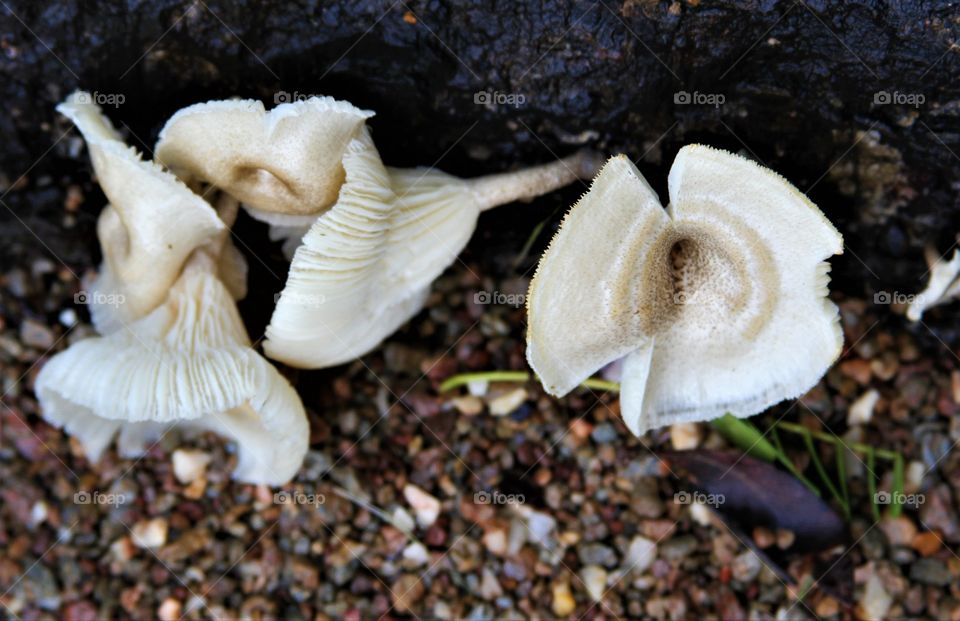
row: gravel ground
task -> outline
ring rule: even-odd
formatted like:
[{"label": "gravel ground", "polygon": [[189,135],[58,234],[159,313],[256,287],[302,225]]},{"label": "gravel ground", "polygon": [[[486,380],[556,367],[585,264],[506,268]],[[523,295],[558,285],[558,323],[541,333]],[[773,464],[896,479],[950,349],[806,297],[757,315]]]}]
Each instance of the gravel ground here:
[{"label": "gravel ground", "polygon": [[[503,277],[478,240],[436,284],[428,308],[379,349],[353,364],[322,372],[290,373],[307,404],[312,426],[311,452],[295,481],[281,489],[235,484],[228,478],[236,455],[219,437],[171,432],[141,460],[121,460],[112,451],[96,466],[89,464],[76,443],[41,420],[31,388],[45,357],[92,333],[85,309],[72,303],[82,275],[46,259],[6,270],[0,282],[0,359],[3,393],[0,420],[0,617],[23,619],[365,619],[650,618],[655,619],[960,618],[960,523],[957,518],[960,452],[951,450],[960,436],[960,358],[922,326],[909,329],[891,307],[856,299],[839,300],[849,350],[818,386],[799,402],[778,405],[756,421],[762,428],[782,417],[903,454],[907,461],[907,492],[923,496],[919,507],[875,523],[858,459],[850,459],[853,513],[849,546],[834,556],[853,563],[853,608],[813,588],[802,600],[709,511],[674,502],[680,483],[665,474],[657,452],[671,448],[670,429],[632,438],[619,419],[616,395],[582,390],[560,401],[546,396],[536,384],[494,384],[438,394],[439,382],[458,372],[524,368],[523,305],[478,303],[477,291],[499,292],[501,301],[526,291],[527,276]],[[787,567],[800,585],[823,574],[800,558]],[[694,443],[723,448],[724,441],[704,425],[692,431]],[[880,463],[883,489],[890,489],[890,469]],[[797,442],[791,450],[802,465],[803,447]]]}]

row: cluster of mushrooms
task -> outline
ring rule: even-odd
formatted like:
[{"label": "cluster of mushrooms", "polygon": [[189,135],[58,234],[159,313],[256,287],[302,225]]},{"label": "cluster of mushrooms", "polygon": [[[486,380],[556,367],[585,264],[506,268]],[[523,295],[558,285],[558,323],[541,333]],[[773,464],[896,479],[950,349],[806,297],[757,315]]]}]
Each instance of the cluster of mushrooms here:
[{"label": "cluster of mushrooms", "polygon": [[673,423],[705,420],[730,412],[743,418],[810,389],[840,354],[842,338],[837,307],[828,300],[828,256],[842,252],[842,237],[816,206],[779,175],[736,155],[696,144],[681,149],[669,174],[670,203],[666,209],[629,159],[619,154],[603,164],[588,150],[551,164],[466,180],[430,168],[400,169],[384,167],[365,121],[374,114],[326,97],[279,105],[268,112],[258,100],[213,101],[176,112],[161,131],[152,163],[126,145],[89,96],[77,92],[57,108],[83,133],[98,181],[108,200],[96,227],[104,261],[88,289],[96,336],[75,343],[46,362],[34,384],[45,419],[78,438],[92,462],[116,439],[121,456],[138,456],[173,425],[215,432],[237,442],[236,480],[280,486],[296,474],[308,449],[309,428],[302,401],[287,380],[253,348],[235,305],[246,293],[246,260],[231,243],[230,230],[241,207],[268,227],[292,263],[262,344],[266,356],[296,368],[315,369],[338,365],[367,353],[422,309],[432,283],[468,243],[482,210],[550,192],[579,178],[594,178],[591,187],[567,215],[537,268],[528,296],[527,358],[548,393],[562,397],[607,364],[621,362],[621,414],[633,434]]}]

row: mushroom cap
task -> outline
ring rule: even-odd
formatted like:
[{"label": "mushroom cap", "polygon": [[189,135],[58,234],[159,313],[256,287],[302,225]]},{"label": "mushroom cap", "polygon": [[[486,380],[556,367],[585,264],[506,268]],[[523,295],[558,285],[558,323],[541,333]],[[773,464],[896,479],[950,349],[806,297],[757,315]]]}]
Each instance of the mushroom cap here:
[{"label": "mushroom cap", "polygon": [[92,462],[96,461],[117,432],[131,425],[128,453],[158,425],[185,422],[191,426],[210,429],[233,438],[238,444],[239,463],[233,477],[249,482],[279,484],[289,480],[298,469],[307,450],[308,427],[304,409],[295,390],[270,363],[253,351],[233,300],[225,286],[213,274],[215,262],[201,254],[190,261],[164,303],[145,316],[113,334],[82,340],[50,359],[36,378],[36,390],[45,419],[79,438]]},{"label": "mushroom cap", "polygon": [[[110,203],[101,214],[98,223],[98,235],[105,258],[99,275],[92,285],[91,312],[95,325],[102,334],[111,331],[124,323],[141,317],[161,303],[179,275],[185,261],[194,250],[228,231],[213,207],[156,164],[142,159],[136,150],[123,143],[109,121],[86,93],[76,92],[56,109],[74,123],[85,139],[99,184]],[[109,304],[98,304],[98,299],[111,299]]]},{"label": "mushroom cap", "polygon": [[457,257],[475,229],[480,208],[464,180],[430,169],[385,169],[365,128],[347,147],[342,161],[347,176],[335,205],[316,220],[295,252],[285,288],[281,294],[267,331],[263,349],[270,357],[300,368],[321,368],[346,362],[370,351],[423,307],[432,281]]},{"label": "mushroom cap", "polygon": [[928,267],[929,277],[927,285],[922,292],[916,295],[909,305],[906,314],[909,319],[914,322],[920,321],[925,311],[933,307],[947,302],[960,294],[960,250],[954,250],[952,257],[948,260],[939,256],[933,247],[927,247],[925,251],[925,256]]},{"label": "mushroom cap", "polygon": [[626,156],[613,157],[602,169],[586,195],[571,209],[542,259],[528,292],[528,360],[550,394],[564,395],[605,364],[624,357],[620,410],[628,427],[636,434],[657,426],[712,419],[728,411],[742,417],[752,415],[784,399],[800,396],[815,384],[840,353],[842,338],[837,307],[828,300],[829,265],[823,259],[842,252],[842,236],[810,201],[779,175],[737,155],[695,144],[680,150],[669,174],[670,205],[665,213],[655,194]]},{"label": "mushroom cap", "polygon": [[212,101],[187,107],[172,116],[161,131],[156,148],[156,158],[181,178],[208,182],[227,192],[248,206],[260,211],[290,214],[319,214],[335,202],[344,179],[344,171],[340,162],[343,151],[373,112],[359,109],[348,103],[328,97],[313,97],[306,100],[282,104],[267,112],[261,102],[253,100]]}]

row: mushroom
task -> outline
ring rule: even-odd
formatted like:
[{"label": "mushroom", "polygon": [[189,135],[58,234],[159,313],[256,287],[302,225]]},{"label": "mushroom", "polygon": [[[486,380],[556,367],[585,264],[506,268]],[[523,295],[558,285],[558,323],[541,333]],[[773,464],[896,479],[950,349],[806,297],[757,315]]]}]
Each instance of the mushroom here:
[{"label": "mushroom", "polygon": [[654,427],[712,419],[729,411],[740,417],[750,416],[782,400],[799,396],[811,388],[840,354],[842,338],[837,307],[828,300],[829,266],[824,259],[843,252],[842,236],[811,201],[779,175],[737,155],[700,145],[681,148],[668,176],[670,203],[665,212],[657,196],[630,160],[621,154],[609,160],[594,180],[588,193],[568,213],[540,262],[528,292],[527,358],[548,393],[561,397],[604,365],[622,358],[621,413],[628,428],[637,436]]},{"label": "mushroom", "polygon": [[271,357],[301,368],[318,368],[339,364],[366,353],[422,308],[431,283],[455,258],[469,240],[481,211],[509,202],[532,198],[595,173],[599,163],[588,150],[548,165],[467,180],[428,168],[402,169],[384,168],[364,122],[374,113],[328,97],[317,97],[267,110],[257,100],[209,102],[184,109],[171,118],[161,132],[156,151],[158,159],[189,183],[207,182],[240,200],[252,216],[269,224],[271,240],[283,240],[283,251],[291,260],[290,273],[268,330],[264,350]]},{"label": "mushroom", "polygon": [[345,148],[373,113],[329,97],[312,97],[306,100],[282,104],[267,112],[261,102],[253,100],[212,101],[187,107],[174,114],[162,129],[155,150],[157,159],[187,182],[199,180],[212,184],[239,199],[252,214],[273,224],[297,222],[300,215],[308,218],[298,220],[307,225],[336,201],[345,175],[340,159]]},{"label": "mushroom", "polygon": [[952,257],[949,261],[938,255],[934,247],[928,246],[925,250],[924,256],[929,269],[930,278],[925,289],[920,293],[914,296],[907,309],[907,318],[914,322],[920,321],[924,312],[928,309],[938,305],[944,304],[960,296],[960,250],[954,250]]},{"label": "mushroom", "polygon": [[[110,203],[99,216],[97,231],[104,257],[99,273],[90,285],[91,315],[99,333],[110,333],[125,323],[140,318],[160,304],[177,278],[188,256],[197,248],[229,230],[212,206],[155,163],[143,160],[136,150],[124,144],[115,130],[88,94],[77,91],[56,109],[70,119],[84,136],[98,181]],[[235,283],[245,280],[246,265],[235,249],[231,248],[222,252],[224,272],[228,280]]]},{"label": "mushroom", "polygon": [[268,361],[254,351],[229,291],[216,276],[216,259],[209,251],[199,250],[190,259],[164,302],[145,316],[108,335],[81,340],[50,359],[40,371],[35,386],[45,419],[79,439],[90,461],[97,461],[119,431],[121,454],[131,456],[144,452],[146,443],[171,424],[214,431],[237,441],[238,461],[233,477],[244,482],[280,485],[294,476],[307,451],[309,431],[304,408],[295,390]]},{"label": "mushroom", "polygon": [[453,262],[474,232],[480,212],[504,203],[535,197],[596,171],[596,161],[589,151],[547,165],[465,180],[433,169],[398,169],[385,167],[365,127],[347,146],[341,161],[346,174],[337,202],[314,222],[295,251],[287,281],[267,330],[264,350],[268,356],[299,368],[322,368],[346,362],[370,351],[423,307],[432,281]]}]

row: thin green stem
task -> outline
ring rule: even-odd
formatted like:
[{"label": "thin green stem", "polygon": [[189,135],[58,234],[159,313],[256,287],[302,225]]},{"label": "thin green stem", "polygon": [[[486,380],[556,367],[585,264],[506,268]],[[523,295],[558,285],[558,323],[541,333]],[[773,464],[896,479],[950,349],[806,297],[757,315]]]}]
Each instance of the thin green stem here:
[{"label": "thin green stem", "polygon": [[902,459],[901,455],[894,451],[880,449],[861,443],[846,443],[833,435],[823,432],[812,430],[800,424],[787,422],[778,422],[777,426],[789,432],[801,435],[809,434],[814,438],[821,441],[829,443],[835,446],[840,444],[856,452],[865,454],[873,452],[879,457],[895,462],[898,459]]},{"label": "thin green stem", "polygon": [[838,479],[844,501],[849,507],[850,500],[847,482],[846,463],[846,457],[848,450],[844,444],[844,449],[840,450],[838,449],[834,451],[835,456]]},{"label": "thin green stem", "polygon": [[819,498],[821,495],[820,490],[800,472],[792,461],[787,455],[784,449],[777,433],[776,424],[771,430],[771,437],[777,450],[777,460],[785,467],[799,480]]},{"label": "thin green stem", "polygon": [[804,440],[806,447],[820,478],[824,485],[835,499],[841,506],[847,520],[851,519],[849,503],[846,503],[827,473],[817,453],[810,430],[806,430],[806,432],[801,434]]},{"label": "thin green stem", "polygon": [[[531,380],[531,374],[523,371],[486,371],[480,372],[464,373],[452,376],[440,384],[439,391],[446,392],[453,389],[476,381],[514,383],[524,383]],[[619,391],[620,387],[619,383],[595,378],[590,378],[579,384],[584,387],[596,390],[607,391]]]},{"label": "thin green stem", "polygon": [[869,471],[866,475],[867,479],[868,489],[871,499],[871,505],[874,518],[878,522],[881,518],[880,510],[877,502],[878,498],[877,493],[877,486],[875,474],[876,459],[875,452],[871,451],[866,453],[867,461],[867,467]]},{"label": "thin green stem", "polygon": [[904,498],[905,491],[904,474],[904,464],[902,456],[898,455],[899,459],[894,460],[893,473],[893,492],[892,504],[890,514],[893,518],[899,517],[902,511],[902,502]]}]

